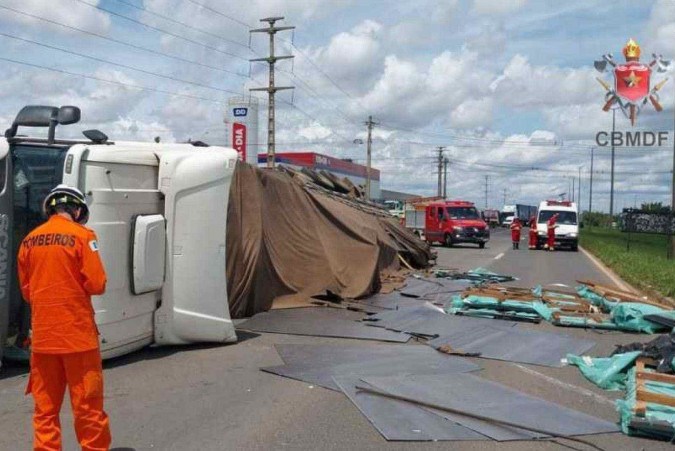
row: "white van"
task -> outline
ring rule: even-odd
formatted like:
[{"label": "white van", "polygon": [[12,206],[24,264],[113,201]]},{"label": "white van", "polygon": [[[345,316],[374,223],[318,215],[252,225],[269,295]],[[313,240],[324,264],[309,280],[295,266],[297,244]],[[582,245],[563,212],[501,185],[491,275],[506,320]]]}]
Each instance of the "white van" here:
[{"label": "white van", "polygon": [[543,247],[547,240],[547,222],[554,214],[558,213],[557,226],[555,233],[555,247],[570,247],[574,252],[578,250],[579,225],[577,204],[570,201],[564,201],[548,200],[540,202],[537,219],[538,247]]}]

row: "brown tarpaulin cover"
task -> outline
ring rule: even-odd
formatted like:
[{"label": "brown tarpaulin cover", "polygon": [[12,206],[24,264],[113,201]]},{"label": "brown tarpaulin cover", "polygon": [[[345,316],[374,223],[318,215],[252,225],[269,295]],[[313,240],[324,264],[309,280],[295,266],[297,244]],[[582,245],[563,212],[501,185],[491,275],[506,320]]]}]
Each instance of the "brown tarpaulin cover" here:
[{"label": "brown tarpaulin cover", "polygon": [[430,255],[426,245],[391,218],[368,213],[352,201],[304,186],[285,172],[258,169],[240,162],[235,171],[230,194],[226,242],[227,252],[227,279],[230,310],[233,318],[246,317],[271,308],[273,301],[286,301],[302,300],[328,291],[347,298],[355,298],[373,293],[379,288],[381,272],[399,270],[399,251],[415,267],[427,266]]}]

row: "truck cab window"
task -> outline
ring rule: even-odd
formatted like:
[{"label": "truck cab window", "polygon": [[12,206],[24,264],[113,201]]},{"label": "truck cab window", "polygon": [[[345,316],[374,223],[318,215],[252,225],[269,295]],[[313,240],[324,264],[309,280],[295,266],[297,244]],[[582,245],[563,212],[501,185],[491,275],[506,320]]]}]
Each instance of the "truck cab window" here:
[{"label": "truck cab window", "polygon": [[42,202],[47,193],[55,186],[62,182],[64,160],[67,152],[67,147],[57,148],[50,148],[34,146],[17,145],[12,147],[13,185],[14,190],[13,194],[15,242],[18,245],[28,232],[44,221],[42,214]]},{"label": "truck cab window", "polygon": [[444,208],[438,208],[438,219],[441,220],[443,219],[444,215]]}]

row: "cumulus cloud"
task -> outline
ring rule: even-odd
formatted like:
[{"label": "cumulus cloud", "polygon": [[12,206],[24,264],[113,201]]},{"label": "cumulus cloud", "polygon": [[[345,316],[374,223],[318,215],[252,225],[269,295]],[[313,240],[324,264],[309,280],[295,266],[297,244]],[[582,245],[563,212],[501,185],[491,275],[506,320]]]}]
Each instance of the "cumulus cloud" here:
[{"label": "cumulus cloud", "polygon": [[[393,55],[386,57],[383,73],[370,91],[359,100],[359,105],[366,105],[374,112],[391,121],[419,126],[436,119],[447,120],[451,112],[464,102],[473,98],[477,99],[487,92],[492,74],[480,67],[477,54],[464,50],[457,53],[446,51],[435,57],[424,70],[416,62],[402,59]],[[468,103],[462,109],[469,109]],[[483,104],[487,105],[487,100],[483,100]]]},{"label": "cumulus cloud", "polygon": [[473,11],[479,14],[504,14],[513,12],[524,6],[527,2],[527,0],[502,0],[498,1],[488,0],[474,0]]},{"label": "cumulus cloud", "polygon": [[[81,3],[69,2],[69,6],[54,5],[54,1],[46,0],[5,0],[4,5],[31,15],[48,18],[53,21],[63,23],[74,27],[83,28],[101,33],[107,32],[111,24],[109,16],[103,12]],[[5,11],[0,16],[0,23],[15,23],[39,29],[43,28],[53,32],[62,33],[75,33],[74,31],[52,25],[31,17]],[[102,1],[94,0],[92,4],[98,5]]]},{"label": "cumulus cloud", "polygon": [[499,77],[492,82],[491,87],[500,101],[507,105],[519,107],[546,107],[584,103],[592,93],[599,92],[598,98],[602,98],[601,88],[594,79],[595,75],[593,68],[574,69],[549,66],[533,66],[524,55],[516,54],[508,63]]},{"label": "cumulus cloud", "polygon": [[675,58],[675,6],[671,0],[658,0],[653,6],[651,11],[649,20],[646,29],[647,43],[653,52],[662,53],[669,58]]}]

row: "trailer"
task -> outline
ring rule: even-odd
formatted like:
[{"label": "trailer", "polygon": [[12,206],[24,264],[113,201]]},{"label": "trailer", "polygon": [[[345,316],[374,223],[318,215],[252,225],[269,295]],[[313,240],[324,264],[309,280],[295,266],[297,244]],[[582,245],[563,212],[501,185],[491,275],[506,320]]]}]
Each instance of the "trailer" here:
[{"label": "trailer", "polygon": [[522,224],[527,225],[532,217],[536,216],[537,212],[537,207],[535,206],[520,204],[516,204],[512,205],[505,205],[500,213],[500,224],[505,227],[509,227],[515,218],[518,218]]},{"label": "trailer", "polygon": [[[230,316],[226,288],[226,221],[230,184],[238,156],[234,149],[219,147],[196,147],[191,144],[112,142],[99,130],[84,131],[84,140],[59,140],[54,136],[57,125],[75,124],[81,118],[78,107],[27,106],[22,109],[0,143],[0,316],[0,358],[8,341],[20,348],[29,334],[30,312],[21,296],[16,275],[16,258],[18,246],[29,231],[42,222],[41,202],[50,189],[61,183],[78,188],[86,195],[90,211],[88,226],[96,232],[108,280],[106,293],[92,298],[103,358],[122,355],[151,344],[184,344],[200,342],[235,342],[237,338]],[[19,136],[18,127],[48,127],[47,139]]]}]

